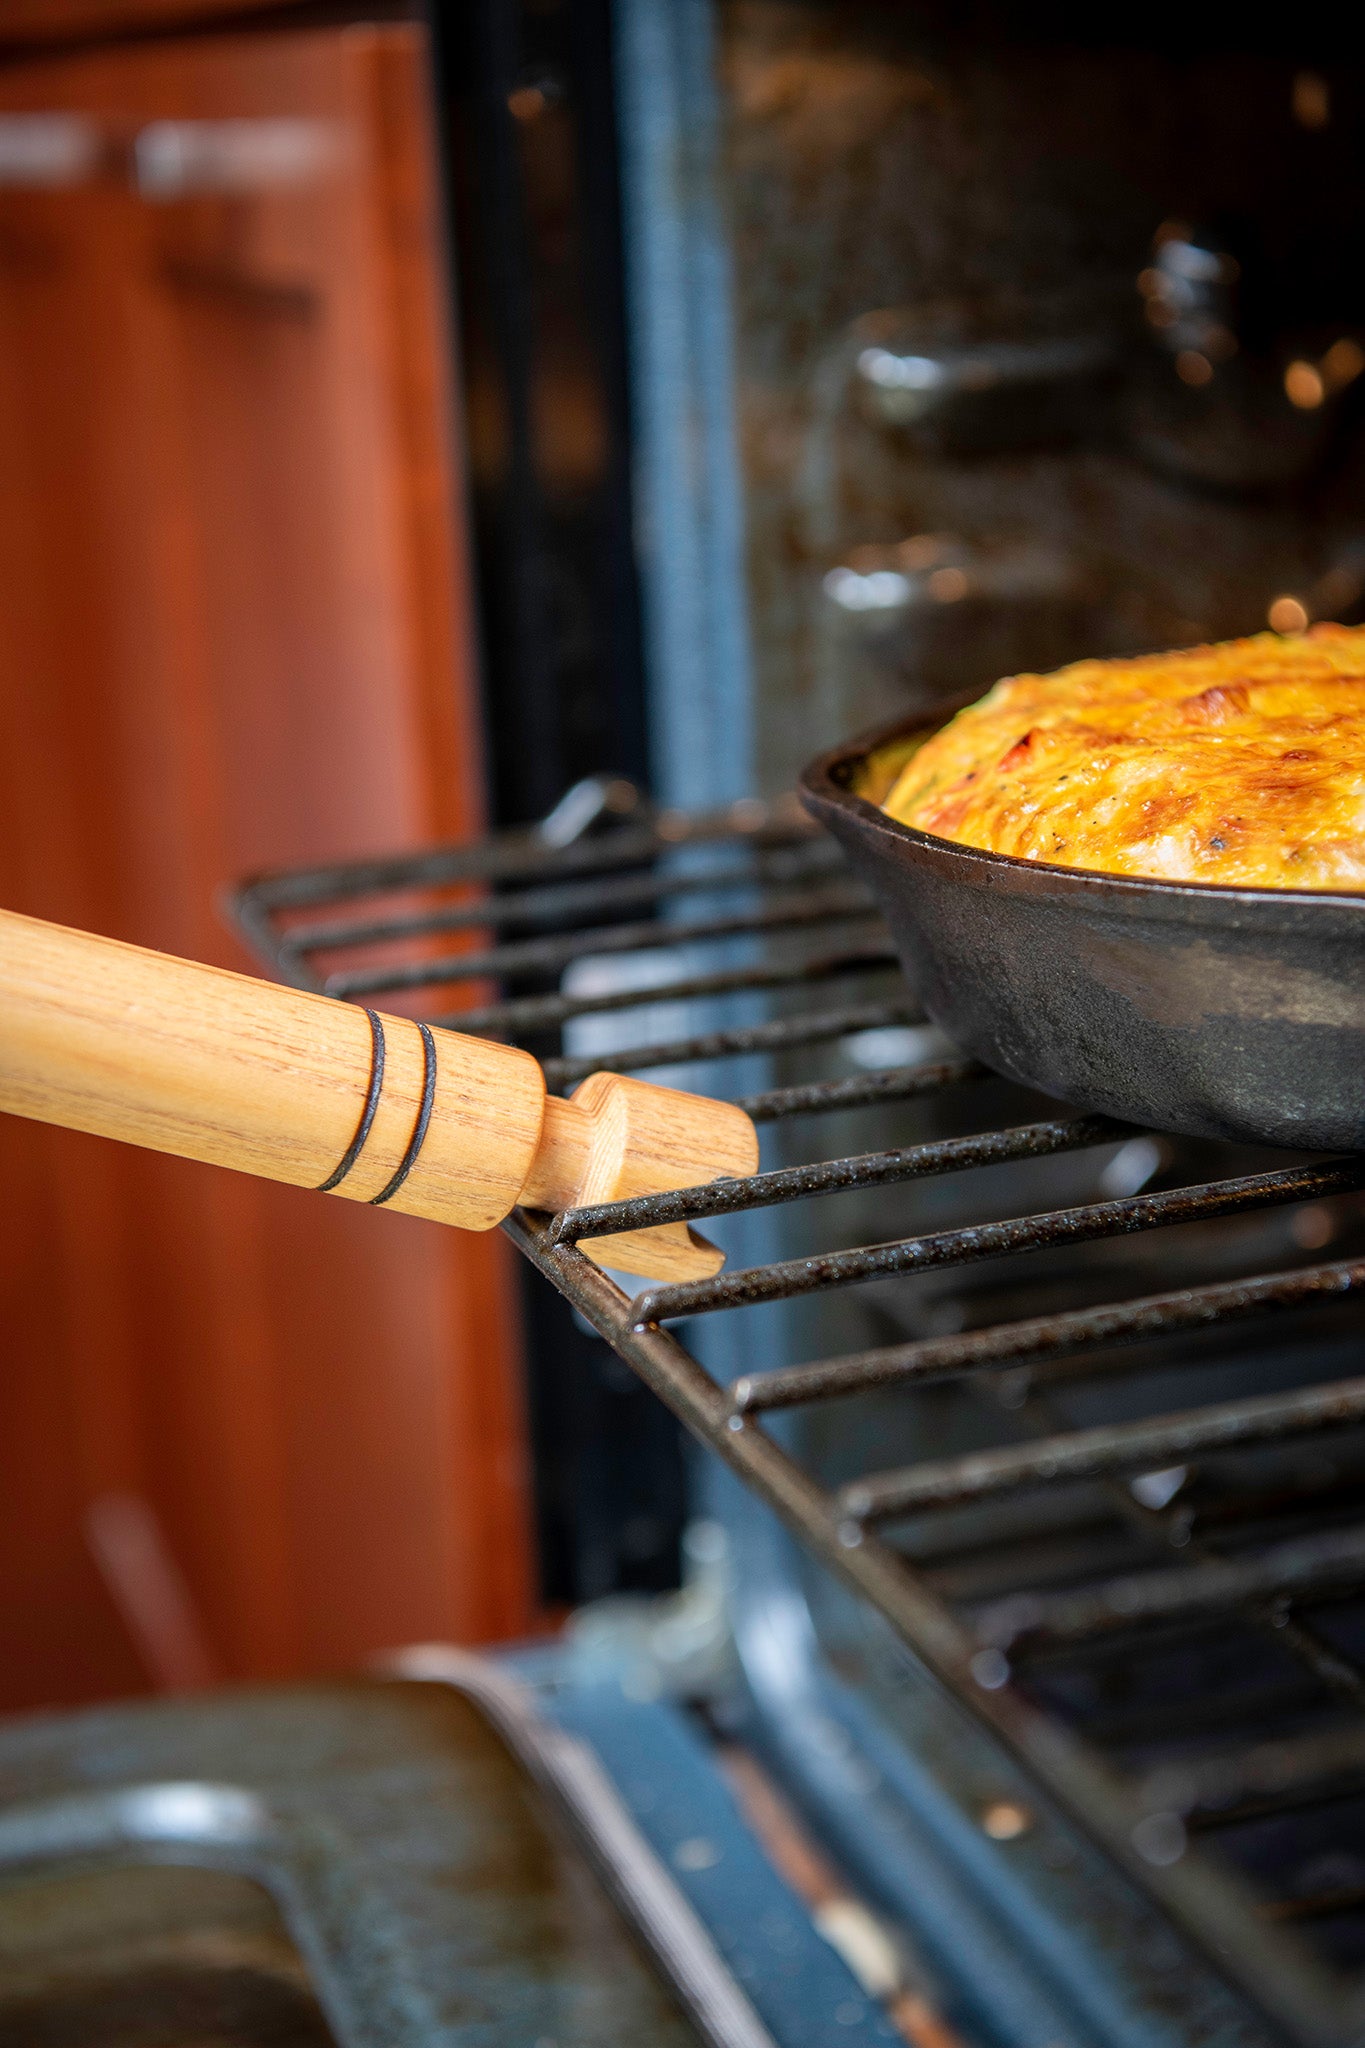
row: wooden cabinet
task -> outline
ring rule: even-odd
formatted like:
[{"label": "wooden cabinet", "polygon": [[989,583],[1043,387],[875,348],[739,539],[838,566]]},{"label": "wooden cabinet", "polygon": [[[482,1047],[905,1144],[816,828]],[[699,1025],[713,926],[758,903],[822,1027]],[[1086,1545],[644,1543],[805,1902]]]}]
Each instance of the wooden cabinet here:
[{"label": "wooden cabinet", "polygon": [[151,30],[175,30],[183,26],[199,27],[228,16],[235,20],[289,9],[292,0],[0,0],[0,49],[8,45],[23,47],[44,46],[80,37],[104,37]]},{"label": "wooden cabinet", "polygon": [[[392,24],[183,39],[18,64],[0,73],[0,898],[7,906],[227,965],[247,965],[215,908],[225,883],[258,868],[393,848],[478,829],[481,778],[439,230],[420,31]],[[343,1668],[386,1646],[422,1637],[490,1638],[526,1625],[530,1584],[512,1282],[504,1245],[6,1119],[0,1123],[0,1707],[194,1680]]]}]

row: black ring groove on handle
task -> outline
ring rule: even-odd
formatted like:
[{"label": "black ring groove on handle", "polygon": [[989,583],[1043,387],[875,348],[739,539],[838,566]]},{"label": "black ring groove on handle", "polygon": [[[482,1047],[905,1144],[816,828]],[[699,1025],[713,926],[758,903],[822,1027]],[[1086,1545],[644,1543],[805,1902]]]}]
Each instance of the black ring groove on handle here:
[{"label": "black ring groove on handle", "polygon": [[336,1169],[315,1191],[330,1192],[342,1182],[354,1167],[369,1135],[381,1095],[385,1064],[385,1038],[381,1019],[375,1012],[366,1009],[372,1033],[372,1061],[367,1093],[359,1125],[351,1143]]},{"label": "black ring groove on handle", "polygon": [[369,1201],[371,1206],[379,1206],[388,1202],[400,1189],[416,1163],[426,1136],[434,1102],[437,1069],[436,1048],[432,1031],[425,1022],[415,1020],[423,1041],[424,1053],[424,1076],[422,1100],[416,1124],[408,1147],[393,1177],[384,1189]]}]

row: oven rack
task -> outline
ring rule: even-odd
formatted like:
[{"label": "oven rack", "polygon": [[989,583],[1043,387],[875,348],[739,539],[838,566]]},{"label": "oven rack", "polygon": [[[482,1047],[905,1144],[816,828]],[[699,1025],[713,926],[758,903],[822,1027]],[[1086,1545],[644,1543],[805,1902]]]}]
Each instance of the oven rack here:
[{"label": "oven rack", "polygon": [[[1292,1930],[1365,1907],[1349,1886],[1267,1901],[1221,1856],[1218,1837],[1268,1813],[1292,1813],[1365,1794],[1365,1673],[1322,1616],[1365,1587],[1365,1517],[1343,1522],[1336,1497],[1319,1512],[1310,1486],[1284,1533],[1255,1547],[1225,1507],[1207,1526],[1132,1482],[1194,1461],[1337,1436],[1365,1422],[1365,1376],[1328,1378],[1089,1427],[1059,1425],[1047,1392],[1049,1373],[1083,1374],[1095,1358],[1112,1379],[1154,1340],[1259,1326],[1345,1303],[1365,1287],[1365,1257],[1298,1259],[1274,1269],[742,1374],[722,1385],[669,1324],[944,1268],[1308,1204],[1365,1191],[1365,1159],[1279,1165],[988,1222],[727,1270],[711,1280],[649,1287],[631,1297],[581,1249],[594,1235],[761,1210],[825,1194],[1044,1158],[1133,1137],[1111,1119],[1059,1111],[996,1128],[550,1216],[516,1211],[503,1227],[615,1352],[848,1584],[1288,2039],[1339,2048],[1365,2030],[1365,1980],[1332,1967]],[[703,814],[652,811],[626,784],[581,784],[542,825],[470,845],[272,876],[246,883],[230,900],[242,933],[269,967],[292,984],[349,999],[389,997],[428,1020],[526,1043],[565,1092],[594,1068],[646,1072],[686,1064],[691,1086],[712,1062],[722,1078],[743,1055],[776,1058],[922,1022],[867,894],[790,799]],[[1293,1654],[1327,1710],[1260,1740],[1190,1743],[1148,1767],[1120,1768],[1040,1700],[1031,1660],[1234,1615]],[[973,1606],[948,1599],[885,1531],[910,1519],[1086,1481],[1105,1488],[1154,1556],[1137,1569],[1100,1567],[1081,1585],[1027,1587]],[[1008,1378],[1028,1438],[848,1479],[826,1488],[765,1427],[766,1416],[879,1389],[953,1383],[990,1398]],[[943,1098],[992,1082],[978,1062],[948,1054],[870,1073],[773,1086],[739,1098],[758,1123],[800,1127],[824,1114]],[[570,970],[584,962],[685,949],[697,967],[644,985],[577,986]],[[648,1042],[599,1052],[562,1050],[561,1033],[644,1011],[666,1026]],[[1264,1504],[1250,1497],[1242,1519],[1250,1529]],[[681,1005],[698,1029],[670,1027]]]}]

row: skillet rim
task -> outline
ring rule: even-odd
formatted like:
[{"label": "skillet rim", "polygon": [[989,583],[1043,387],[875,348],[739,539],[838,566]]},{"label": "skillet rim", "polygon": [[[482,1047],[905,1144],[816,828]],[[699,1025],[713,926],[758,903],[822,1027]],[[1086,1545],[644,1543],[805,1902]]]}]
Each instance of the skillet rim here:
[{"label": "skillet rim", "polygon": [[919,855],[928,854],[944,864],[979,871],[972,879],[1005,880],[1037,888],[1050,886],[1089,898],[1100,894],[1127,899],[1133,909],[1162,907],[1175,914],[1199,905],[1213,911],[1242,908],[1275,916],[1302,910],[1343,911],[1349,916],[1365,916],[1365,890],[1337,891],[1272,888],[1137,876],[1025,859],[954,841],[905,824],[840,782],[835,771],[917,731],[928,737],[943,728],[962,706],[955,705],[937,722],[912,713],[866,730],[822,752],[803,769],[798,780],[798,794],[805,808],[817,816],[821,805],[841,810]]}]

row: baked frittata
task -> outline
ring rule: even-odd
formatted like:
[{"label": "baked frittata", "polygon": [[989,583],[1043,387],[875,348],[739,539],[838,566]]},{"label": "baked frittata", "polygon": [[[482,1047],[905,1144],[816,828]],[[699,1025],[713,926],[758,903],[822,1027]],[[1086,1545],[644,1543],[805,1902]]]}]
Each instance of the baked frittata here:
[{"label": "baked frittata", "polygon": [[886,811],[911,827],[971,846],[1038,862],[1160,879],[1304,890],[1365,891],[1365,629],[1321,624],[1298,636],[1262,635],[1137,659],[1079,662],[1050,674],[1006,678],[924,743],[906,764],[885,800]]}]

